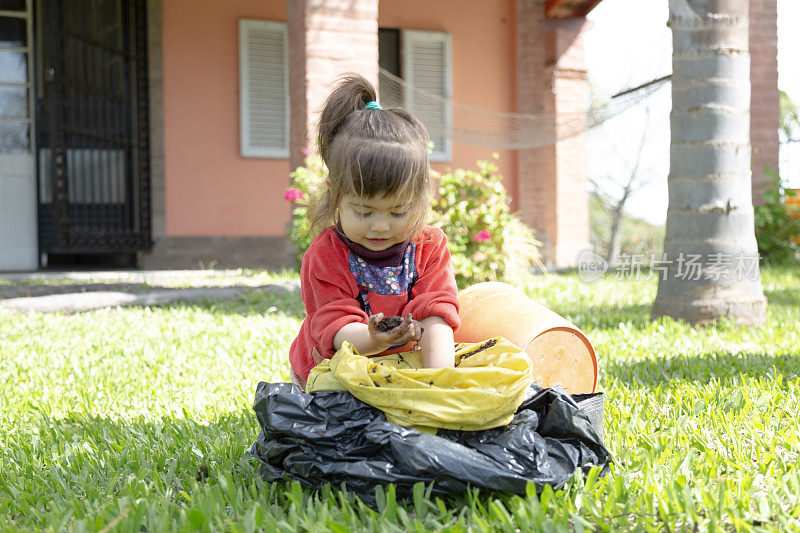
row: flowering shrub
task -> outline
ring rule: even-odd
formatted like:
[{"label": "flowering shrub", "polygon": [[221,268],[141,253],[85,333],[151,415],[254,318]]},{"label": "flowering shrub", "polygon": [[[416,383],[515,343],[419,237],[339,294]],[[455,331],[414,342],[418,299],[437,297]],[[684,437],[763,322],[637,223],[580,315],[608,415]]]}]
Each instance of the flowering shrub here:
[{"label": "flowering shrub", "polygon": [[304,196],[303,192],[296,188],[290,188],[285,191],[285,199],[290,201],[299,200],[303,200]]},{"label": "flowering shrub", "polygon": [[754,222],[756,239],[761,260],[765,263],[785,264],[795,262],[800,256],[800,244],[795,240],[800,233],[800,218],[795,218],[793,210],[787,204],[791,202],[795,194],[793,190],[784,188],[779,175],[774,171],[768,169],[765,173],[769,179],[761,186],[763,190],[763,204],[754,207]]},{"label": "flowering shrub", "polygon": [[301,166],[289,174],[293,187],[287,189],[284,194],[285,199],[293,202],[292,219],[289,231],[289,236],[297,251],[297,261],[299,265],[305,251],[310,245],[313,239],[309,209],[309,204],[316,201],[323,189],[327,171],[319,155],[306,156],[305,166]]},{"label": "flowering shrub", "polygon": [[491,235],[488,230],[482,230],[475,236],[475,240],[479,242],[485,242],[491,240]]},{"label": "flowering shrub", "polygon": [[[460,288],[483,281],[498,280],[514,281],[528,274],[532,265],[540,265],[539,243],[535,239],[533,233],[517,216],[510,213],[508,197],[497,168],[495,153],[492,160],[477,162],[478,171],[457,169],[440,174],[432,171],[436,192],[432,201],[429,224],[441,228],[447,236],[457,283]],[[289,235],[298,251],[298,262],[312,241],[308,204],[317,200],[328,171],[317,154],[305,159],[305,166],[299,167],[291,173],[292,187],[286,190],[285,198],[295,204]]]},{"label": "flowering shrub", "polygon": [[483,281],[498,280],[513,281],[525,276],[533,265],[540,265],[539,243],[535,239],[532,231],[522,223],[519,217],[510,213],[509,200],[496,164],[497,155],[493,154],[492,160],[477,160],[478,170],[454,169],[441,174],[433,173],[434,181],[438,186],[428,223],[442,229],[447,236],[459,288]]}]

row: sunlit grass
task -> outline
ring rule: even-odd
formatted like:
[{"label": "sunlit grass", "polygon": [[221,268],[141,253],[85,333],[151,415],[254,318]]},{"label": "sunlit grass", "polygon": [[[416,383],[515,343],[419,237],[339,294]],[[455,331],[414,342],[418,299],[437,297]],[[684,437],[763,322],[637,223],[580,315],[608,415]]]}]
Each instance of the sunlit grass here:
[{"label": "sunlit grass", "polygon": [[[578,476],[562,491],[516,496],[485,494],[446,500],[428,497],[421,485],[412,501],[397,504],[392,489],[379,491],[377,512],[367,508],[339,487],[312,494],[296,484],[263,484],[245,452],[258,430],[250,405],[258,381],[288,379],[287,351],[304,315],[298,293],[249,293],[240,301],[141,308],[106,309],[72,315],[14,314],[0,310],[0,382],[4,388],[0,412],[0,528],[101,530],[109,525],[121,531],[193,529],[289,531],[446,530],[452,531],[653,530],[800,530],[800,338],[800,268],[769,268],[762,272],[764,290],[770,302],[766,326],[744,329],[727,322],[708,328],[695,328],[670,319],[648,320],[656,288],[656,278],[620,281],[611,276],[587,285],[574,274],[537,276],[523,289],[583,329],[594,343],[601,363],[600,386],[606,393],[605,436],[616,462],[607,476],[585,480]],[[219,283],[256,285],[297,278],[293,275],[246,272],[238,284],[233,273]],[[175,279],[175,285],[196,283]]]}]

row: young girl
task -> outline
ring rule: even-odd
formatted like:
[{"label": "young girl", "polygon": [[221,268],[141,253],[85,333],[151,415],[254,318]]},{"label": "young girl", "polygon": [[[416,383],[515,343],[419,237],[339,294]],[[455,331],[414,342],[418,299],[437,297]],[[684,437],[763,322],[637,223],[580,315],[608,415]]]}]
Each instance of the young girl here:
[{"label": "young girl", "polygon": [[[385,354],[411,350],[418,341],[424,366],[430,368],[445,368],[454,366],[453,330],[459,326],[456,283],[444,232],[425,224],[430,194],[427,130],[414,115],[401,109],[382,109],[376,101],[375,88],[361,76],[352,75],[342,79],[327,100],[321,115],[317,141],[322,158],[328,169],[329,177],[312,219],[312,229],[331,223],[321,231],[304,255],[301,270],[301,292],[307,315],[289,351],[293,381],[303,389],[310,370],[324,358],[331,358],[346,340],[362,355]],[[404,316],[402,323],[385,332],[378,326],[384,316]]]}]

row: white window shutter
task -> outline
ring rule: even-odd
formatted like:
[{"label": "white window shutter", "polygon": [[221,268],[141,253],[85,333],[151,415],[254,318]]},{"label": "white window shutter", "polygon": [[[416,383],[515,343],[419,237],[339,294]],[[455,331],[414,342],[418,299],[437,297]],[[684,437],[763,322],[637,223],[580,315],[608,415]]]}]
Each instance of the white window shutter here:
[{"label": "white window shutter", "polygon": [[412,90],[405,91],[406,107],[421,119],[428,129],[434,146],[431,161],[450,161],[452,157],[452,108],[450,104],[452,95],[451,39],[449,33],[412,30],[404,30],[402,34],[403,64],[403,78]]},{"label": "white window shutter", "polygon": [[245,157],[288,158],[289,152],[289,117],[287,29],[285,23],[250,19],[239,19],[240,93],[240,133],[241,155]]}]

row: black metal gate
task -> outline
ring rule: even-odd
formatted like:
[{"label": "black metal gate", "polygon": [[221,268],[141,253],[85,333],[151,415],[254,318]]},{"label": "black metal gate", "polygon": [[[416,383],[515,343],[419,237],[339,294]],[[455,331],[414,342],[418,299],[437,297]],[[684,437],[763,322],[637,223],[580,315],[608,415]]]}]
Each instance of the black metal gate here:
[{"label": "black metal gate", "polygon": [[39,239],[41,253],[54,254],[129,253],[151,248],[149,146],[145,0],[39,0],[37,22],[40,61],[37,67],[37,131],[39,194]]}]

